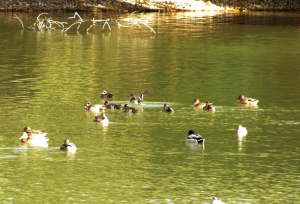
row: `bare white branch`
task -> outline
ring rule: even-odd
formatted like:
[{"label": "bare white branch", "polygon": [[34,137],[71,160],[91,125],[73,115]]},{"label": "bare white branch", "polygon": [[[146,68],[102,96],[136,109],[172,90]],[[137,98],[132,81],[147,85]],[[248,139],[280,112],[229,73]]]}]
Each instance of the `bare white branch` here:
[{"label": "bare white branch", "polygon": [[76,12],[75,13],[73,17],[69,17],[68,19],[76,18],[77,15],[79,19],[83,22],[84,22],[80,15]]},{"label": "bare white branch", "polygon": [[16,17],[14,18],[17,18],[21,23],[24,30],[24,26],[22,20],[15,14]]},{"label": "bare white branch", "polygon": [[108,21],[110,21],[110,19],[106,19],[108,20],[105,20],[105,22],[102,28],[102,30],[103,30],[106,24],[107,24],[110,30],[112,29],[110,27]]},{"label": "bare white branch", "polygon": [[47,15],[49,13],[42,13],[38,15],[37,20],[38,21],[39,21],[39,17],[42,15]]},{"label": "bare white branch", "polygon": [[[50,30],[55,29],[54,25],[58,26],[61,30],[62,32],[66,32],[73,26],[77,24],[78,24],[77,28],[77,32],[78,31],[82,23],[86,22],[81,17],[76,11],[74,15],[74,16],[67,18],[70,19],[74,19],[78,17],[78,20],[71,24],[69,27],[65,28],[65,25],[69,24],[66,22],[55,21],[50,18],[45,17],[45,19],[40,19],[41,15],[45,15],[49,13],[42,13],[37,16],[36,20],[37,21],[32,24],[34,25],[28,28],[33,29],[34,29],[35,26],[39,30],[45,29]],[[116,20],[112,19],[100,20],[95,20],[94,18],[91,20],[86,20],[92,22],[92,24],[87,28],[86,32],[88,32],[94,25],[95,27],[97,23],[104,23],[102,27],[103,31],[106,25],[107,25],[110,31],[111,29],[109,22],[111,21],[114,22],[118,25],[118,30],[122,27],[131,27],[126,25],[126,26],[121,24],[120,22],[122,21],[131,23],[136,26],[141,27],[141,25],[143,25],[150,29],[155,35],[156,33],[153,28],[148,25],[149,21],[145,19],[129,18],[120,19]],[[15,15],[17,19],[21,22],[23,28],[24,30],[24,27],[23,22],[19,19],[17,15]],[[134,14],[135,12],[131,13]]]}]

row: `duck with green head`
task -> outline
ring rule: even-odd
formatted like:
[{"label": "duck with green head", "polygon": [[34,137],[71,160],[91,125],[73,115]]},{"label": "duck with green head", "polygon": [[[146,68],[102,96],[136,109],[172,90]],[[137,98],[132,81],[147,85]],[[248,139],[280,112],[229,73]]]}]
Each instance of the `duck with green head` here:
[{"label": "duck with green head", "polygon": [[191,142],[202,143],[200,144],[204,145],[204,140],[202,136],[198,134],[196,134],[193,130],[189,130],[186,140],[186,142]]}]

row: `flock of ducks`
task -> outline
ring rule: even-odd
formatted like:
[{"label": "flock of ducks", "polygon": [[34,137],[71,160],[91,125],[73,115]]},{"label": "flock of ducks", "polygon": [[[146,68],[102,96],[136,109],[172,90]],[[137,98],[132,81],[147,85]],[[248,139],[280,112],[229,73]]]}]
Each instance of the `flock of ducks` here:
[{"label": "flock of ducks", "polygon": [[[215,109],[212,104],[214,103],[208,101],[206,102],[200,102],[199,99],[195,99],[194,102],[194,107],[197,108],[203,108],[203,110],[214,111],[215,111]],[[192,142],[201,143],[204,148],[204,139],[198,134],[194,134],[196,133],[192,130],[190,130],[187,136],[186,141],[187,142]],[[247,97],[243,96],[245,95],[240,95],[237,100],[237,103],[251,105],[256,106],[259,100]],[[235,132],[237,133],[239,137],[245,136],[248,132],[246,128],[240,125],[239,125]],[[214,200],[214,198],[212,203],[219,203],[218,200]]]},{"label": "flock of ducks", "polygon": [[[122,107],[122,105],[116,104],[112,104],[107,101],[104,102],[104,105],[95,105],[88,101],[84,102],[84,109],[98,113],[101,115],[96,115],[93,121],[95,122],[99,122],[103,124],[108,124],[109,120],[105,114],[105,109],[122,109],[124,113],[138,113],[137,109],[133,107],[129,107],[127,103]],[[47,143],[49,139],[46,137],[47,133],[39,130],[32,129],[28,126],[23,129],[20,139],[19,140],[23,143],[36,144],[40,144]],[[208,111],[215,111],[215,109],[212,102],[206,101],[208,102],[202,102],[198,99],[194,99],[194,108],[201,108]],[[197,134],[192,130],[190,130],[187,135],[186,142],[193,142],[202,144],[204,147],[204,139],[201,135]],[[144,96],[153,92],[151,91],[147,91],[135,95],[133,92],[130,96],[130,102],[136,104],[140,104],[144,101]],[[240,95],[237,100],[237,103],[244,104],[253,105],[257,105],[258,100]],[[76,150],[76,146],[72,143],[70,143],[69,138],[66,138],[60,148],[62,150]],[[248,132],[246,128],[239,125],[235,132],[240,136],[245,136]],[[99,94],[101,99],[110,99],[114,98],[114,94],[105,92],[107,91],[103,91]],[[162,112],[167,112],[174,113],[174,110],[165,103],[163,107]]]},{"label": "flock of ducks", "polygon": [[[94,117],[93,122],[100,122],[104,124],[108,123],[109,121],[105,114],[105,109],[122,109],[124,113],[138,113],[138,110],[133,107],[129,107],[127,103],[122,107],[122,105],[116,104],[112,104],[107,101],[104,102],[104,105],[95,105],[88,101],[84,102],[84,109],[101,114]],[[22,143],[37,144],[46,143],[50,140],[46,137],[47,133],[36,129],[32,129],[27,125],[22,132],[21,136],[19,139]],[[188,142],[192,142],[200,144],[204,147],[204,143],[205,139],[201,135],[197,134],[192,130],[189,130],[188,134],[185,141]],[[215,109],[212,102],[202,102],[198,99],[194,99],[194,107],[209,111],[215,111]],[[152,91],[148,91],[135,95],[133,92],[130,96],[130,102],[136,104],[142,104],[145,95],[152,93]],[[244,104],[252,105],[256,106],[259,100],[247,97],[240,95],[237,100],[237,103]],[[76,145],[70,142],[69,138],[65,138],[64,143],[60,146],[60,150],[76,151]],[[240,136],[245,136],[248,132],[246,128],[239,125],[235,132]],[[103,91],[99,94],[101,99],[110,99],[114,98],[114,94]],[[174,110],[165,103],[162,112],[167,112],[174,113]],[[217,197],[213,197],[211,204],[224,204],[222,201],[217,199]]]}]

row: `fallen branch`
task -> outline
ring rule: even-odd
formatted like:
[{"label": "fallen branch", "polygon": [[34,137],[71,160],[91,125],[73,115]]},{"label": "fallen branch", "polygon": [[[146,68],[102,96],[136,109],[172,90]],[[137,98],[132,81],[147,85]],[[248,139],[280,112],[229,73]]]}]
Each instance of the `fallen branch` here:
[{"label": "fallen branch", "polygon": [[77,28],[77,30],[78,30],[83,22],[85,22],[77,12],[76,11],[73,17],[69,17],[68,19],[76,18],[77,15],[80,20],[78,20],[78,21],[73,23],[72,25],[67,28],[62,30],[62,31],[66,32],[74,25],[79,24]]},{"label": "fallen branch", "polygon": [[24,30],[24,26],[22,20],[15,14],[16,17],[14,18],[17,18],[21,23]]},{"label": "fallen branch", "polygon": [[[36,28],[37,26],[38,30],[46,29],[48,30],[55,29],[54,25],[56,25],[60,28],[62,32],[66,32],[73,26],[78,24],[77,29],[78,31],[82,23],[89,21],[93,23],[86,29],[86,33],[87,32],[98,23],[104,23],[102,27],[102,30],[104,30],[106,25],[108,26],[109,30],[111,30],[111,26],[110,26],[109,22],[115,22],[118,26],[118,30],[122,27],[129,27],[131,26],[126,26],[121,24],[122,21],[127,22],[129,22],[136,26],[141,27],[141,25],[143,25],[150,29],[155,35],[156,33],[153,28],[148,25],[150,21],[143,19],[127,18],[115,20],[113,19],[99,20],[95,20],[94,18],[91,20],[84,21],[81,17],[77,12],[75,12],[73,17],[68,17],[68,19],[74,19],[78,18],[78,20],[72,23],[69,27],[64,27],[69,23],[65,22],[55,21],[50,18],[45,17],[44,19],[40,19],[41,15],[46,15],[49,13],[41,13],[37,16],[36,21],[32,26],[27,28],[34,30],[35,26]],[[24,27],[23,22],[19,19],[17,15],[15,15],[17,19],[21,22],[23,28],[24,30]],[[135,12],[131,13],[134,14]]]}]

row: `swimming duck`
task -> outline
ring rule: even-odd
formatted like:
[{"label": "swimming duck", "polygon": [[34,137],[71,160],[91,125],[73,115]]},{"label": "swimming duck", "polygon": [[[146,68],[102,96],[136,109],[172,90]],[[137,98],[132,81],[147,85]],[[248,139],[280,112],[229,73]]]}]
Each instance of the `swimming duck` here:
[{"label": "swimming duck", "polygon": [[213,197],[212,202],[209,204],[225,204],[220,200],[222,199],[218,200],[217,197]]},{"label": "swimming duck", "polygon": [[190,130],[187,136],[186,141],[187,142],[195,142],[200,143],[204,145],[204,140],[201,135],[197,134],[194,134],[196,133],[192,130]]},{"label": "swimming duck", "polygon": [[136,96],[133,92],[130,96],[131,97],[130,100],[131,103],[140,104],[142,103],[143,99],[144,96],[149,94],[153,92],[154,91],[146,91],[141,93],[137,95]]},{"label": "swimming duck", "polygon": [[43,135],[44,136],[48,133],[39,130],[33,129],[32,129],[28,126],[26,126],[22,132],[26,132],[28,135],[29,136],[34,135],[32,134],[37,135]]},{"label": "swimming duck", "polygon": [[111,104],[107,101],[105,101],[104,104],[107,109],[121,109],[122,105],[112,104]]},{"label": "swimming duck", "polygon": [[237,103],[245,104],[254,105],[258,105],[256,104],[260,101],[259,100],[251,98],[245,97],[244,95],[240,95],[237,100]]},{"label": "swimming duck", "polygon": [[133,92],[130,96],[131,98],[130,97],[130,102],[136,104],[141,104],[143,100],[143,94],[140,95],[142,96],[135,96]]},{"label": "swimming duck", "polygon": [[[194,102],[194,107],[201,108],[202,108],[207,104],[204,102],[200,102],[199,99],[195,99]],[[212,104],[212,103],[211,102],[211,104]]]},{"label": "swimming duck", "polygon": [[174,113],[174,111],[170,106],[169,108],[165,102],[164,107],[162,111],[163,112],[170,112]]},{"label": "swimming duck", "polygon": [[65,142],[61,145],[60,150],[68,150],[73,151],[77,149],[74,143],[70,143],[69,138],[67,138],[63,141]]},{"label": "swimming duck", "polygon": [[107,91],[103,91],[99,94],[100,96],[100,98],[113,98],[114,96],[114,94],[110,93],[105,92]]},{"label": "swimming duck", "polygon": [[203,110],[214,111],[215,111],[215,109],[212,105],[211,106],[212,102],[207,101],[205,107],[204,105]]},{"label": "swimming duck", "polygon": [[128,107],[128,104],[125,104],[123,110],[124,113],[138,113],[138,110],[132,107]]},{"label": "swimming duck", "polygon": [[103,109],[107,108],[106,107],[102,105],[95,105],[90,103],[92,102],[86,101],[84,104],[84,109],[86,110],[90,110],[94,112],[103,112]]},{"label": "swimming duck", "polygon": [[96,117],[92,120],[95,122],[108,123],[109,121],[105,114],[106,113],[102,113],[101,115],[94,116]]},{"label": "swimming duck", "polygon": [[42,144],[47,143],[49,139],[46,136],[47,133],[41,132],[43,133],[35,133],[31,132],[31,134],[29,137],[28,133],[23,131],[20,138],[18,139],[23,143],[40,144]]},{"label": "swimming duck", "polygon": [[246,135],[248,133],[246,128],[241,126],[242,125],[239,125],[235,132],[241,135]]}]

